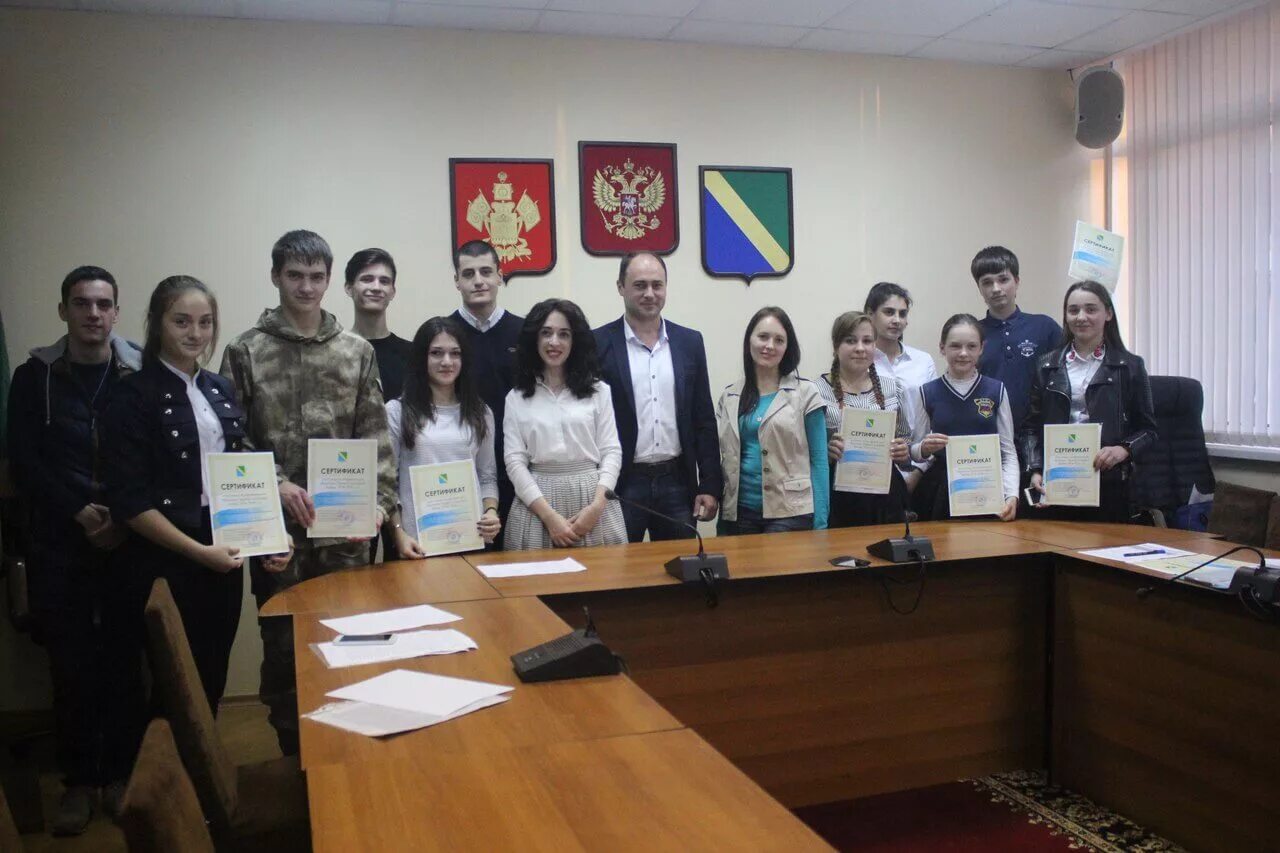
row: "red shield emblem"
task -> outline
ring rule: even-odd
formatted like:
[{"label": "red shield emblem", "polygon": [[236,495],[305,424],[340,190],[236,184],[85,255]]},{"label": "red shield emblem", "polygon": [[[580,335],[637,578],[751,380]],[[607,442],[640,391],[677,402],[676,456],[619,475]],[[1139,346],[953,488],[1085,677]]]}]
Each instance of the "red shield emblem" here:
[{"label": "red shield emblem", "polygon": [[991,418],[995,412],[995,401],[989,398],[975,398],[974,402],[977,408],[978,413],[984,418]]},{"label": "red shield emblem", "polygon": [[455,247],[474,239],[484,240],[494,247],[505,277],[545,274],[555,266],[556,253],[553,166],[551,160],[500,160],[451,158],[449,162],[453,243]]},{"label": "red shield emblem", "polygon": [[676,152],[674,144],[579,142],[581,233],[584,250],[593,255],[620,255],[640,250],[666,255],[676,249],[679,237],[676,174]]}]

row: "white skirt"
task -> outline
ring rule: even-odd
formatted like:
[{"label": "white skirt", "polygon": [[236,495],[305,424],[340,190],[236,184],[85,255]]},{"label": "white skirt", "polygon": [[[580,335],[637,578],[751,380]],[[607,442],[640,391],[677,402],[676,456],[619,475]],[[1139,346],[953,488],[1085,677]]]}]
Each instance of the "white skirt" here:
[{"label": "white skirt", "polygon": [[[531,473],[543,496],[555,511],[568,520],[594,500],[599,484],[599,472],[596,463],[589,462],[540,465],[531,468]],[[556,547],[543,523],[518,497],[512,504],[504,529],[503,550],[530,550]],[[628,541],[624,517],[619,502],[608,501],[599,521],[580,544],[586,546],[609,544],[624,544]]]}]

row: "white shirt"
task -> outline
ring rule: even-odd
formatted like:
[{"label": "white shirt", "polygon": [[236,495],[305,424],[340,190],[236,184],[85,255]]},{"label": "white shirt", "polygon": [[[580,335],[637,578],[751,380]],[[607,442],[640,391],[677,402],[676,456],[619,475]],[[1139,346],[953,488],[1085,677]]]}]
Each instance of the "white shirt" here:
[{"label": "white shirt", "polygon": [[520,389],[512,389],[506,397],[504,420],[504,459],[509,478],[519,499],[529,506],[543,495],[529,470],[537,465],[589,462],[595,463],[599,471],[599,485],[609,489],[616,487],[622,460],[621,445],[617,433],[610,388],[605,382],[596,382],[594,393],[589,398],[579,399],[567,387],[553,393],[539,377],[532,397],[526,398]]},{"label": "white shirt", "polygon": [[1105,356],[1105,345],[1100,345],[1089,355],[1080,355],[1073,346],[1067,348],[1065,359],[1068,378],[1071,392],[1070,423],[1086,423],[1089,419],[1085,397],[1089,384],[1101,365]]},{"label": "white shirt", "polygon": [[[896,378],[906,398],[913,397],[912,389],[917,389],[938,376],[934,360],[922,350],[901,343],[901,353],[892,359],[876,347],[875,363],[882,379],[888,376]],[[914,429],[914,407],[908,405],[905,409],[909,428]]]},{"label": "white shirt", "polygon": [[208,506],[209,483],[207,471],[202,459],[209,453],[220,453],[225,451],[225,435],[220,421],[211,404],[197,385],[194,378],[160,358],[160,362],[174,374],[182,379],[186,388],[187,398],[193,410],[199,439],[202,464],[201,469],[202,491],[201,506]]},{"label": "white shirt", "polygon": [[638,428],[634,459],[637,463],[654,463],[675,459],[681,452],[676,415],[674,369],[665,319],[661,324],[658,342],[652,350],[636,336],[625,317],[623,322]]},{"label": "white shirt", "polygon": [[[1007,392],[1002,386],[1000,400],[996,412],[997,426],[1001,455],[1002,486],[1005,500],[1018,497],[1020,472],[1014,438],[1013,420]],[[907,409],[911,411],[914,424],[910,447],[911,457],[915,460],[923,459],[920,446],[926,435],[933,431],[928,414],[924,407],[924,395],[920,389],[915,389],[907,394],[908,404]],[[980,377],[977,372],[967,380],[959,380],[946,373],[942,381],[953,393],[962,398],[967,396]]]},{"label": "white shirt", "polygon": [[487,319],[481,319],[472,314],[465,306],[459,306],[458,312],[462,319],[472,327],[482,333],[486,332],[500,321],[505,313],[505,309],[497,306]]},{"label": "white shirt", "polygon": [[481,498],[498,499],[494,422],[493,414],[487,405],[484,410],[486,433],[484,441],[478,441],[470,426],[463,423],[460,404],[434,407],[434,420],[422,423],[412,449],[406,448],[403,441],[402,424],[403,413],[401,400],[397,399],[385,404],[393,455],[398,469],[400,502],[402,509],[402,527],[409,536],[417,538],[416,512],[409,468],[419,465],[474,460]]}]

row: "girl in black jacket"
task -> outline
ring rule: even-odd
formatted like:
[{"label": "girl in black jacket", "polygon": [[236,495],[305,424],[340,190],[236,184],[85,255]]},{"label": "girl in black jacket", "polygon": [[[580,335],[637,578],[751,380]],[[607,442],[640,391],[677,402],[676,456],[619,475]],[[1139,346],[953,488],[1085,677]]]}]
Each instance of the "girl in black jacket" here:
[{"label": "girl in black jacket", "polygon": [[[106,466],[107,499],[113,518],[123,521],[138,535],[130,538],[131,563],[148,590],[154,577],[166,578],[178,607],[207,700],[215,714],[225,686],[229,656],[239,620],[243,590],[243,562],[236,548],[212,545],[204,453],[243,450],[244,416],[228,380],[201,367],[215,347],[218,322],[216,297],[204,283],[188,276],[172,276],[158,284],[148,306],[142,370],[121,383],[111,401],[106,418],[112,452]],[[288,554],[264,559],[267,570],[281,571],[288,563]]]},{"label": "girl in black jacket", "polygon": [[1080,281],[1069,286],[1064,301],[1064,345],[1039,359],[1033,381],[1029,413],[1020,430],[1022,457],[1030,475],[1030,488],[1043,496],[1043,428],[1045,424],[1092,423],[1101,424],[1101,448],[1094,461],[1094,468],[1101,472],[1101,499],[1099,508],[1049,507],[1042,501],[1037,506],[1057,518],[1126,522],[1131,516],[1129,485],[1134,462],[1156,439],[1156,424],[1148,376],[1142,359],[1128,351],[1122,341],[1109,291],[1096,281]]}]

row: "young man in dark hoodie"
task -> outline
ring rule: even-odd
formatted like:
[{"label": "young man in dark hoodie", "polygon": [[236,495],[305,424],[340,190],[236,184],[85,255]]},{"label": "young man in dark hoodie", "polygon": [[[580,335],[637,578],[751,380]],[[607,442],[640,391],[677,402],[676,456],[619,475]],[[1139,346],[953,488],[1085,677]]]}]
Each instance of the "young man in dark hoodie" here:
[{"label": "young man in dark hoodie", "polygon": [[141,715],[139,669],[117,641],[133,632],[119,630],[115,620],[128,613],[128,587],[123,568],[111,556],[126,534],[123,527],[114,523],[104,503],[102,481],[101,417],[118,379],[141,368],[141,348],[112,333],[118,314],[118,288],[113,275],[100,267],[84,266],[71,271],[62,282],[58,313],[68,333],[52,345],[31,350],[30,359],[15,370],[10,391],[8,418],[9,449],[14,480],[31,507],[29,594],[38,638],[48,650],[52,678],[57,759],[66,787],[51,826],[54,835],[76,835],[86,829],[101,787],[108,811],[118,805],[140,735]]},{"label": "young man in dark hoodie", "polygon": [[[277,592],[306,579],[370,562],[368,540],[308,539],[306,530],[315,520],[315,507],[306,482],[309,438],[353,438],[378,440],[378,527],[392,514],[398,500],[397,484],[375,351],[368,341],[343,329],[336,317],[320,307],[331,277],[333,254],[324,238],[310,231],[291,231],[282,236],[272,248],[271,281],[279,293],[279,306],[265,310],[254,327],[230,341],[224,352],[221,373],[235,385],[236,395],[246,413],[246,450],[273,451],[285,521],[295,546],[293,558],[282,571],[273,571],[259,559],[251,560],[250,581],[259,606]],[[259,692],[284,755],[297,754],[299,747],[292,622],[290,617],[259,617],[264,652]]]}]

